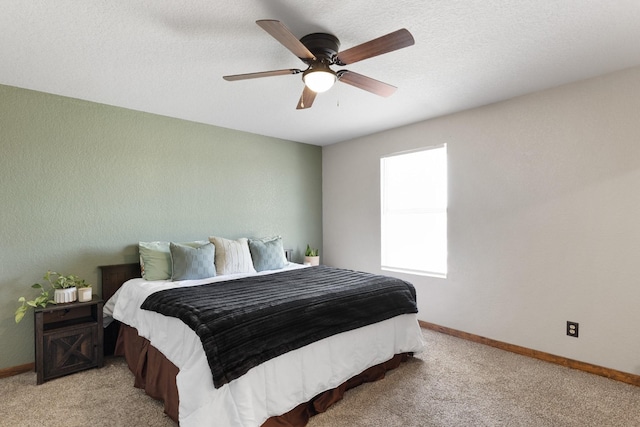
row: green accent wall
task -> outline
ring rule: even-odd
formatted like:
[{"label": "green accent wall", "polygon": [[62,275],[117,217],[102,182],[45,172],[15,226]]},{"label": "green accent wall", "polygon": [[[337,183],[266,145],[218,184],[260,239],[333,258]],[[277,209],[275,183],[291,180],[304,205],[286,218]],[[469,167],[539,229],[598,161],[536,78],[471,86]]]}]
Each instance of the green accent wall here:
[{"label": "green accent wall", "polygon": [[295,249],[295,260],[301,261],[306,243],[322,248],[322,156],[321,147],[247,133],[48,94],[0,85],[0,212],[2,235],[0,242],[0,369],[34,362],[32,310],[18,326],[13,319],[19,296],[34,297],[38,292],[30,287],[49,269],[66,274],[77,274],[95,284],[93,292],[99,292],[99,266],[138,261],[137,242],[156,240],[183,241],[202,239],[215,235],[231,238],[282,235],[286,247]]}]

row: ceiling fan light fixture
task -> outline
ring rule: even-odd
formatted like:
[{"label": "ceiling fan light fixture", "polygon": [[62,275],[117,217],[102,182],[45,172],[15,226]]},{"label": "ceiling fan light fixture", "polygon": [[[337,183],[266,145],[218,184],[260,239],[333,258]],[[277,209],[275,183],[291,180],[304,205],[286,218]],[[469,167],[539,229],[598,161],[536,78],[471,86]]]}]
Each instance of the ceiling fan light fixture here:
[{"label": "ceiling fan light fixture", "polygon": [[337,79],[336,73],[324,64],[311,67],[304,72],[302,78],[304,83],[309,89],[317,93],[321,93],[327,91],[333,86]]}]

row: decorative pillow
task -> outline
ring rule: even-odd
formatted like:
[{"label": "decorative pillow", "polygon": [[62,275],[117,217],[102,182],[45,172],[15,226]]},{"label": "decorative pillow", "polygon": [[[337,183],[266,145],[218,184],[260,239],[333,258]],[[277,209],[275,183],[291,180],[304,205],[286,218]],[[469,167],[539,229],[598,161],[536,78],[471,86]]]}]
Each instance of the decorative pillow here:
[{"label": "decorative pillow", "polygon": [[[147,280],[166,280],[172,277],[171,264],[169,241],[154,241],[152,242],[139,242],[139,247],[140,261],[142,277]],[[193,247],[198,247],[208,243],[208,240],[200,241],[186,242],[181,244]]]},{"label": "decorative pillow", "polygon": [[172,266],[172,275],[171,279],[174,281],[183,280],[192,280],[208,278],[216,275],[214,260],[215,248],[213,244],[209,242],[199,247],[194,247],[170,242],[170,251]]},{"label": "decorative pillow", "polygon": [[217,275],[221,275],[239,273],[254,273],[256,272],[253,266],[247,238],[241,238],[237,240],[231,240],[219,237],[210,237],[209,241],[215,245],[215,263]]},{"label": "decorative pillow", "polygon": [[281,269],[288,264],[285,253],[281,236],[275,236],[259,239],[249,239],[248,243],[254,267],[256,271],[273,270]]}]

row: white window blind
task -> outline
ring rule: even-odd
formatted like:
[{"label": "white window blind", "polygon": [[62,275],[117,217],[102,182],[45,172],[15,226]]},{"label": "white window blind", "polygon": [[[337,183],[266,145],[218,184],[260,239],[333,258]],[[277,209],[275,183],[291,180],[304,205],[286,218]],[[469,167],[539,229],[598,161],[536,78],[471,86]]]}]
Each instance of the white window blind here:
[{"label": "white window blind", "polygon": [[441,277],[446,277],[447,271],[447,160],[446,145],[438,147],[393,155],[381,158],[381,264],[383,270],[397,271]]}]

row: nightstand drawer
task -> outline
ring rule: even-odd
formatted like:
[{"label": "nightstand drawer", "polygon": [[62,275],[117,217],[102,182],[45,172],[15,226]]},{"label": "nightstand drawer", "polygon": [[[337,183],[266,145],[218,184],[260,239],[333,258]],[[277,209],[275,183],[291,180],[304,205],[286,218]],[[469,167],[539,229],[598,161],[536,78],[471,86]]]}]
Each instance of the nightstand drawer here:
[{"label": "nightstand drawer", "polygon": [[78,322],[82,319],[90,321],[92,320],[92,306],[78,306],[80,307],[57,309],[55,310],[43,311],[43,321],[46,328],[54,328],[56,324],[60,324],[63,322]]}]

